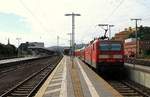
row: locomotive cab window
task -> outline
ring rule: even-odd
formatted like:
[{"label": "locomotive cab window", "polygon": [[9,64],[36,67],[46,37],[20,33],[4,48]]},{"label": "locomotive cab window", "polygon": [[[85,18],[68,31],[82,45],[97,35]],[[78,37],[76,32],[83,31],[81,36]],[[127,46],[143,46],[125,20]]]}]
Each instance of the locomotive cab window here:
[{"label": "locomotive cab window", "polygon": [[100,45],[100,50],[102,51],[106,51],[110,50],[115,51],[120,51],[121,49],[121,44],[110,44],[104,43],[106,44],[102,43]]},{"label": "locomotive cab window", "polygon": [[105,51],[109,50],[109,44],[100,44],[100,50]]},{"label": "locomotive cab window", "polygon": [[111,50],[116,50],[117,51],[121,50],[121,44],[111,44]]}]

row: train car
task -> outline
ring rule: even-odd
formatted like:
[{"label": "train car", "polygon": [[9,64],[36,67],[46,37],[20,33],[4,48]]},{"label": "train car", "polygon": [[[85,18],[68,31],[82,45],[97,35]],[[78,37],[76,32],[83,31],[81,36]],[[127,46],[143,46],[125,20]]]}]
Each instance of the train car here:
[{"label": "train car", "polygon": [[81,52],[79,48],[78,50],[75,50],[74,54],[76,57],[80,57],[81,56]]},{"label": "train car", "polygon": [[79,58],[84,61],[85,59],[85,47],[81,49],[80,52],[80,57]]},{"label": "train car", "polygon": [[84,48],[79,49],[75,50],[74,54],[75,56],[81,58],[79,59],[84,60]]},{"label": "train car", "polygon": [[124,56],[123,43],[121,41],[105,40],[96,39],[81,51],[80,50],[80,55],[82,59],[83,60],[90,65],[96,69],[101,71],[108,70],[117,70],[122,68],[124,63]]},{"label": "train car", "polygon": [[71,51],[71,49],[69,48],[64,48],[63,52],[65,56],[66,55],[70,55]]},{"label": "train car", "polygon": [[122,69],[124,64],[124,54],[123,43],[120,41],[104,40],[102,42],[102,40],[98,43],[99,45],[98,46],[99,50],[98,48],[99,51],[97,52],[98,56],[97,63],[100,64],[96,67],[101,69],[103,70],[104,69],[110,68],[111,70],[115,70]]}]

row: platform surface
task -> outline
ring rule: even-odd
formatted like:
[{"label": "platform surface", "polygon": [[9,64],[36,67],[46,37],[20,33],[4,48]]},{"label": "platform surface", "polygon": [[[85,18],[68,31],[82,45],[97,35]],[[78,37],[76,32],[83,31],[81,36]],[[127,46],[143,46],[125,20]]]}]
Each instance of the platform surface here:
[{"label": "platform surface", "polygon": [[35,58],[39,58],[35,56],[30,56],[32,57],[28,57],[18,58],[8,59],[0,60],[0,64],[10,63],[20,61],[27,60]]},{"label": "platform surface", "polygon": [[145,72],[150,73],[150,66],[146,66],[135,64],[125,63],[124,65],[129,68],[132,69],[133,69]]},{"label": "platform surface", "polygon": [[74,59],[74,64],[70,61],[70,57],[66,56],[64,56],[60,63],[57,66],[50,76],[47,79],[43,85],[39,90],[35,96],[36,97],[123,97],[114,89],[98,75],[92,70],[84,63],[80,60],[77,58]]}]

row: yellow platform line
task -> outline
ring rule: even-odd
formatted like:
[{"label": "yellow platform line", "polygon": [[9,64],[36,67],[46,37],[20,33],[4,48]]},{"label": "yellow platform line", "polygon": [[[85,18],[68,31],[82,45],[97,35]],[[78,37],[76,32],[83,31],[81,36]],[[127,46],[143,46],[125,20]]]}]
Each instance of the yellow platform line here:
[{"label": "yellow platform line", "polygon": [[67,60],[65,56],[65,59],[63,71],[63,77],[62,81],[60,94],[59,97],[67,97],[67,66],[66,68],[67,63],[66,60]]}]

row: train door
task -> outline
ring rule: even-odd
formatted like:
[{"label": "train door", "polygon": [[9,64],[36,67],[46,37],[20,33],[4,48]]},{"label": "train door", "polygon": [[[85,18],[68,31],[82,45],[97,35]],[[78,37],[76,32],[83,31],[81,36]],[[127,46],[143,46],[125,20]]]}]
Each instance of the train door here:
[{"label": "train door", "polygon": [[100,66],[98,65],[100,65],[99,60],[100,59],[99,56],[101,52],[100,49],[100,41],[97,41],[95,45],[95,66],[98,71]]},{"label": "train door", "polygon": [[90,48],[90,60],[91,60],[90,64],[93,65],[92,63],[93,61],[93,45],[95,44],[92,44]]},{"label": "train door", "polygon": [[96,67],[96,44],[95,42],[92,46],[92,65],[95,69]]}]

